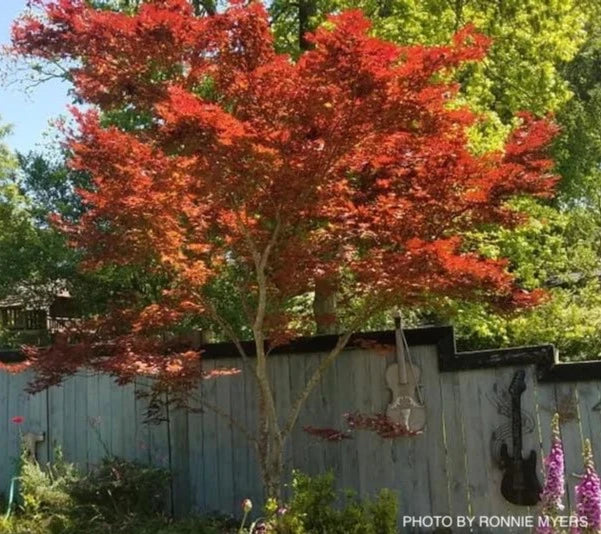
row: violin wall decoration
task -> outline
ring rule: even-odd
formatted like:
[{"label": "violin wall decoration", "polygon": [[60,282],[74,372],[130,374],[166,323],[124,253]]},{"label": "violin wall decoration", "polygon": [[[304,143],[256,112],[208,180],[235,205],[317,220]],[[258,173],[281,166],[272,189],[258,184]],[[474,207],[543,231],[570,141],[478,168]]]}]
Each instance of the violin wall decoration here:
[{"label": "violin wall decoration", "polygon": [[399,313],[395,317],[395,352],[396,362],[390,365],[386,370],[385,376],[387,385],[392,394],[392,399],[386,410],[386,417],[393,422],[401,425],[411,431],[420,431],[424,429],[426,422],[426,409],[419,390],[420,370],[411,360],[407,342],[402,331],[401,317]]}]

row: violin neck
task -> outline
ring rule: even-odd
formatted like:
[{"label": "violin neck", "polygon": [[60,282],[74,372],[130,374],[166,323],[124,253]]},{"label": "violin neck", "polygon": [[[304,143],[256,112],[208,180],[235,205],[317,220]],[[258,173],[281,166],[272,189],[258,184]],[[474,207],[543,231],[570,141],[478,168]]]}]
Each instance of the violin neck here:
[{"label": "violin neck", "polygon": [[395,341],[396,357],[398,366],[399,374],[399,380],[401,384],[408,384],[407,368],[404,350],[400,320],[397,321],[399,322],[395,321]]}]

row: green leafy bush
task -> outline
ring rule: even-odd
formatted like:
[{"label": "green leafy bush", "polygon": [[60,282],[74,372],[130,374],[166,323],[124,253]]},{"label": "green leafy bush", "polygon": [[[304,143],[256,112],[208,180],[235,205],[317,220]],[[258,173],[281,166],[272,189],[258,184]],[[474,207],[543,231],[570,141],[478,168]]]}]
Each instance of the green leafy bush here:
[{"label": "green leafy bush", "polygon": [[397,501],[392,491],[383,490],[375,500],[360,500],[350,492],[339,494],[334,488],[333,474],[311,477],[298,472],[294,473],[291,500],[281,507],[274,500],[267,503],[265,517],[244,530],[235,519],[219,517],[197,517],[176,521],[166,516],[165,506],[169,475],[168,471],[113,457],[105,458],[98,468],[83,476],[73,465],[65,461],[61,453],[57,449],[54,463],[43,466],[22,459],[20,466],[18,511],[8,520],[0,519],[0,534],[139,534],[236,534],[240,532],[255,533],[259,524],[264,524],[267,533],[278,534],[396,534]]},{"label": "green leafy bush", "polygon": [[148,466],[114,457],[105,457],[98,468],[85,475],[80,473],[73,465],[64,460],[61,450],[56,449],[54,462],[43,465],[22,458],[19,464],[18,507],[8,520],[0,517],[0,534],[114,534],[221,534],[234,533],[238,530],[220,518],[190,518],[180,521],[175,521],[167,516],[165,508],[169,476],[168,470]]},{"label": "green leafy bush", "polygon": [[41,517],[33,518],[20,516],[7,521],[0,520],[0,534],[80,534],[84,532],[88,534],[229,534],[237,534],[237,529],[227,530],[220,523],[200,518],[192,518],[180,521],[173,521],[163,517],[142,518],[138,516],[132,516],[124,521],[115,523],[107,523],[101,520],[89,523],[81,521],[77,523],[63,524],[56,523],[51,517]]},{"label": "green leafy bush", "polygon": [[280,534],[396,534],[398,505],[396,497],[391,490],[382,490],[375,500],[360,500],[351,491],[339,496],[334,487],[334,475],[330,473],[315,477],[310,477],[299,472],[294,472],[292,485],[293,495],[288,504],[280,507],[272,500],[266,506],[267,519],[267,531]]},{"label": "green leafy bush", "polygon": [[22,457],[20,469],[19,488],[23,511],[28,515],[33,515],[48,512],[67,511],[74,507],[74,503],[70,491],[71,486],[78,480],[79,475],[73,464],[65,461],[60,448],[55,450],[55,461],[42,468],[37,462],[30,462]]},{"label": "green leafy bush", "polygon": [[57,534],[65,532],[72,526],[71,512],[74,508],[74,503],[69,491],[70,484],[79,477],[73,465],[64,461],[61,450],[57,449],[55,453],[56,461],[43,467],[36,463],[28,462],[24,453],[19,462],[20,475],[18,482],[20,509],[21,514],[18,521],[5,520],[0,525],[0,533],[23,534]]},{"label": "green leafy bush", "polygon": [[166,492],[170,476],[168,470],[149,466],[115,457],[108,457],[103,459],[101,465],[95,470],[73,482],[70,489],[70,493],[80,507],[86,507],[97,511],[107,520],[111,521],[133,515],[144,517],[165,513]]}]

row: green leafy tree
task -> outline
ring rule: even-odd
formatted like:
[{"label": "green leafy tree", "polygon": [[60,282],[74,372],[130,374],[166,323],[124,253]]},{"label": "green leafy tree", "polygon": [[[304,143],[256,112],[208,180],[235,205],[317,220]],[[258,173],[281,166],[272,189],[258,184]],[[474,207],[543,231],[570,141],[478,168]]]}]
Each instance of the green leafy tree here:
[{"label": "green leafy tree", "polygon": [[562,212],[553,207],[529,202],[530,206],[525,207],[533,216],[529,224],[515,231],[496,231],[474,237],[483,253],[492,258],[504,256],[511,258],[514,273],[525,287],[546,287],[549,292],[548,300],[538,307],[523,314],[507,316],[492,314],[483,307],[460,302],[447,302],[448,309],[439,311],[441,316],[453,316],[458,332],[460,349],[476,349],[484,347],[546,343],[552,342],[557,345],[562,353],[572,359],[592,358],[601,353],[601,296],[599,284],[599,266],[598,244],[601,233],[599,226],[586,208],[576,208]]},{"label": "green leafy tree", "polygon": [[572,59],[586,39],[587,24],[595,13],[593,5],[584,0],[505,0],[501,2],[486,0],[459,0],[451,2],[443,0],[313,0],[304,10],[310,14],[308,23],[303,20],[303,4],[284,0],[277,0],[270,5],[281,47],[295,53],[302,45],[297,33],[303,29],[307,30],[319,24],[328,12],[350,7],[363,9],[373,22],[378,36],[403,44],[437,44],[448,43],[455,32],[468,23],[474,24],[478,30],[492,38],[492,45],[484,62],[466,67],[458,74],[465,97],[476,110],[493,113],[505,123],[517,111],[526,109],[539,114],[558,109],[570,98],[569,86],[559,71],[559,65]]},{"label": "green leafy tree", "polygon": [[503,247],[519,277],[550,288],[550,298],[546,304],[527,314],[511,318],[490,315],[479,309],[462,307],[460,316],[455,319],[464,345],[471,348],[486,346],[553,342],[557,344],[563,357],[570,359],[598,358],[601,353],[600,338],[601,331],[599,287],[601,256],[601,173],[601,34],[598,15],[590,17],[586,27],[586,41],[570,61],[558,64],[556,71],[562,76],[572,96],[557,112],[556,118],[562,128],[554,149],[557,171],[562,177],[553,209],[549,206],[534,208],[546,210],[545,224],[507,236]]},{"label": "green leafy tree", "polygon": [[558,170],[564,178],[560,184],[560,193],[559,198],[565,206],[586,206],[598,217],[601,211],[601,25],[590,27],[588,39],[576,56],[562,67],[562,72],[574,96],[558,113],[558,119],[562,126],[562,132],[556,143],[554,152]]}]

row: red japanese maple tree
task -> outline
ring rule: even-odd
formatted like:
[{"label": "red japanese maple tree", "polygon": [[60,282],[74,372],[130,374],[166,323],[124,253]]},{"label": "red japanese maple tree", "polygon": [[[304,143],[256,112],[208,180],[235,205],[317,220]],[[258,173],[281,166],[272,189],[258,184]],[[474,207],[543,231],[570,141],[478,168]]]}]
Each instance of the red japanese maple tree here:
[{"label": "red japanese maple tree", "polygon": [[[457,34],[452,45],[402,47],[369,36],[369,22],[358,10],[339,14],[308,38],[313,46],[296,61],[275,52],[265,9],[260,3],[234,3],[223,13],[204,18],[194,17],[187,0],[148,0],[133,15],[93,9],[83,0],[39,0],[44,17],[23,17],[13,28],[14,51],[23,56],[66,62],[76,95],[88,108],[74,112],[79,127],[69,135],[73,166],[93,176],[93,187],[80,193],[88,209],[79,224],[65,229],[86,254],[85,269],[96,269],[112,265],[137,265],[166,280],[164,291],[153,303],[129,302],[107,317],[95,318],[96,351],[88,345],[63,342],[32,359],[43,387],[84,366],[111,373],[124,383],[141,373],[153,373],[165,387],[191,388],[202,374],[198,353],[174,351],[165,356],[161,330],[189,315],[206,314],[237,344],[247,371],[257,379],[260,415],[256,435],[265,488],[275,494],[282,471],[282,450],[308,395],[345,346],[352,332],[373,314],[396,305],[409,305],[442,295],[485,300],[510,307],[533,304],[539,296],[518,289],[504,262],[485,259],[463,247],[461,235],[483,224],[516,225],[522,218],[506,201],[517,195],[550,195],[555,181],[543,151],[556,130],[547,122],[524,114],[502,152],[476,155],[468,149],[467,129],[478,118],[451,105],[458,88],[449,82],[451,71],[463,62],[482,59],[488,40],[468,27]],[[269,354],[265,340],[281,343],[300,332],[307,318],[289,304],[329,277],[339,278],[345,317],[344,332],[284,418],[279,417],[268,372]],[[250,359],[207,288],[232,270],[254,340],[256,357]],[[106,118],[123,111],[136,119],[126,127]]]}]

